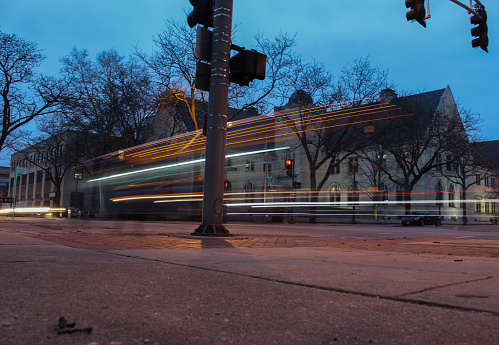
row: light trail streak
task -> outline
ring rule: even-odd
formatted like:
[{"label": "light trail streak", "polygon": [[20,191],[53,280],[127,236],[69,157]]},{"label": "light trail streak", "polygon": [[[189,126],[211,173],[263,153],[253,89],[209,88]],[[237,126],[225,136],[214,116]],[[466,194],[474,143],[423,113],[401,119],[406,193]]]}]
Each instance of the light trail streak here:
[{"label": "light trail streak", "polygon": [[[86,182],[94,182],[112,179],[131,175],[163,169],[168,169],[176,167],[190,165],[203,162],[206,160],[203,158],[201,159],[193,160],[185,162],[170,164],[154,167],[133,171],[117,174],[112,175],[104,177],[91,179]],[[282,148],[265,149],[254,151],[227,155],[226,158],[230,158],[235,157],[261,153],[285,150],[289,149],[291,147],[280,147]]]},{"label": "light trail streak", "polygon": [[[224,204],[228,207],[250,206],[254,208],[263,208],[268,207],[272,208],[283,207],[295,207],[318,206],[338,206],[345,205],[350,206],[357,205],[355,206],[366,205],[385,205],[394,204],[398,205],[405,204],[445,204],[449,202],[448,200],[423,200],[401,201],[391,201],[388,200],[384,201],[357,201],[335,202],[272,202],[264,203],[266,202],[252,203],[242,203]],[[456,200],[455,203],[469,203],[474,204],[484,202],[489,202],[498,203],[499,199],[470,199],[468,200]]]},{"label": "light trail streak", "polygon": [[58,212],[64,212],[68,209],[64,208],[59,208],[39,207],[32,207],[18,208],[16,207],[15,209],[11,208],[5,209],[0,210],[0,214],[17,213],[39,213]]}]

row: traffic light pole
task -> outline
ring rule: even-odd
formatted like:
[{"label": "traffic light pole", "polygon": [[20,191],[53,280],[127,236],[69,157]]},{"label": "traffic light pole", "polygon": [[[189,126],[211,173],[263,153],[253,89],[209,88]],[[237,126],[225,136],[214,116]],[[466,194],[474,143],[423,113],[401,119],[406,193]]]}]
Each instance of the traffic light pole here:
[{"label": "traffic light pole", "polygon": [[213,29],[212,52],[208,110],[206,142],[204,187],[202,224],[191,234],[201,236],[226,236],[231,235],[223,225],[223,189],[225,162],[227,121],[230,63],[232,18],[233,0],[215,0],[213,14]]}]

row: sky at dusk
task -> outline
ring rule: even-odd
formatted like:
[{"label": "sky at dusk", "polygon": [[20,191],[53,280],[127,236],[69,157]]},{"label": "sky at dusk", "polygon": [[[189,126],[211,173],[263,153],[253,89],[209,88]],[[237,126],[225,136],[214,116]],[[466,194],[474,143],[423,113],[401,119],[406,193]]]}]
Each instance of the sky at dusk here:
[{"label": "sky at dusk", "polygon": [[[374,1],[356,0],[343,1],[333,0],[234,0],[233,23],[237,25],[237,33],[232,43],[250,48],[254,45],[254,36],[259,33],[271,38],[282,32],[297,35],[297,50],[307,61],[313,59],[324,64],[332,74],[338,75],[342,67],[356,59],[369,55],[371,63],[389,69],[389,77],[401,91],[414,92],[432,91],[450,86],[454,97],[461,105],[480,115],[483,121],[482,134],[489,140],[499,140],[499,119],[495,96],[499,89],[499,2],[494,0],[483,0],[488,16],[489,53],[471,47],[471,26],[468,12],[448,0],[430,0],[430,15],[425,29],[417,23],[407,22],[405,16],[407,11],[404,0],[378,0]],[[122,55],[128,56],[136,45],[148,53],[153,47],[152,38],[165,29],[165,21],[170,19],[184,21],[192,8],[188,0],[0,0],[0,30],[5,33],[14,34],[38,45],[46,56],[40,71],[56,76],[61,68],[60,58],[69,54],[73,47],[87,50],[92,58],[102,51],[114,48]]]}]

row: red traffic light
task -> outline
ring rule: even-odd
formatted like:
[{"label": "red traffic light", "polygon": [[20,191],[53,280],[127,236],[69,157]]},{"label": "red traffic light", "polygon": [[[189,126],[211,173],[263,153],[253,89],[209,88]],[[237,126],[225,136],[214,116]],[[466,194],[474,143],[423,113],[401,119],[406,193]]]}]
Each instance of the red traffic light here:
[{"label": "red traffic light", "polygon": [[292,159],[286,159],[284,163],[285,163],[286,174],[289,176],[292,176],[294,174],[294,170],[293,163],[294,163]]}]

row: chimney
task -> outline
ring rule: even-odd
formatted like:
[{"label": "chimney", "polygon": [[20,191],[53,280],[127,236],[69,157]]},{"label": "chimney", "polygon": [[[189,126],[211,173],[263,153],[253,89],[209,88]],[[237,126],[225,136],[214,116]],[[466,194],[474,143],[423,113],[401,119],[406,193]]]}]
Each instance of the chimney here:
[{"label": "chimney", "polygon": [[382,89],[379,94],[379,98],[380,102],[385,103],[389,103],[398,97],[395,91],[391,89]]}]

